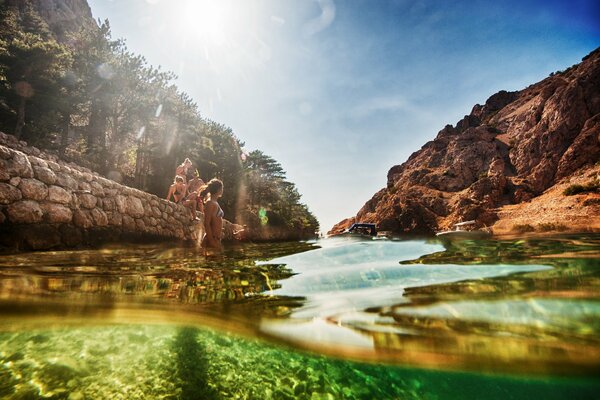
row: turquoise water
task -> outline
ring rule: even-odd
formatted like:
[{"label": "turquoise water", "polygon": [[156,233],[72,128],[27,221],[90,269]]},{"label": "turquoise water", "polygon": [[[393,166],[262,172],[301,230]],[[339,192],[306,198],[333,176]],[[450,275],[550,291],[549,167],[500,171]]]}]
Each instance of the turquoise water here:
[{"label": "turquoise water", "polygon": [[229,247],[222,256],[205,258],[196,249],[167,246],[110,247],[101,250],[7,255],[0,257],[0,398],[15,399],[40,398],[67,399],[107,398],[324,399],[456,399],[598,398],[600,363],[600,235],[583,235],[504,241],[470,241],[450,243],[431,241],[383,241],[327,240],[311,243],[249,244]]}]

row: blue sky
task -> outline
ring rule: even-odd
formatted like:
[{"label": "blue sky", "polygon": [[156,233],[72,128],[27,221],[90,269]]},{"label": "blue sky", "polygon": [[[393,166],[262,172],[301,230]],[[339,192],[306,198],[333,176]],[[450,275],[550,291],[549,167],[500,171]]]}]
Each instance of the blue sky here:
[{"label": "blue sky", "polygon": [[126,38],[129,49],[145,56],[151,64],[178,74],[177,85],[196,100],[203,115],[231,127],[249,151],[259,148],[280,162],[325,230],[344,218],[353,215],[374,193],[385,186],[388,169],[403,162],[448,123],[453,124],[498,90],[519,90],[573,64],[600,45],[600,6],[594,1],[510,1],[309,0],[88,0],[95,18],[110,20],[114,37]]}]

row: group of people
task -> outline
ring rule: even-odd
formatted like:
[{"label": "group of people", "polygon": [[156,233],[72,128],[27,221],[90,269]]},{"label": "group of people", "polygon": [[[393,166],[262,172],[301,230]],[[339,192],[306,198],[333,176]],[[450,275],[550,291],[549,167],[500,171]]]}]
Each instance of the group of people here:
[{"label": "group of people", "polygon": [[192,162],[187,158],[176,169],[174,182],[169,188],[167,196],[167,200],[173,199],[174,203],[182,204],[190,210],[192,221],[197,219],[196,212],[199,211],[204,214],[204,226],[205,234],[202,240],[202,246],[206,248],[219,248],[221,244],[221,238],[224,213],[217,200],[223,195],[223,183],[219,179],[213,178],[207,184],[201,179],[197,170],[192,168]]}]

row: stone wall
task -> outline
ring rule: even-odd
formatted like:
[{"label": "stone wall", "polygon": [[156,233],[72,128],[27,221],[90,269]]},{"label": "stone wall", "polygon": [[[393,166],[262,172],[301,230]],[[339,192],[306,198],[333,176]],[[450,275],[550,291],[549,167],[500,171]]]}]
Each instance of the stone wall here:
[{"label": "stone wall", "polygon": [[142,191],[119,184],[87,169],[61,160],[9,135],[0,132],[0,245],[11,249],[44,249],[96,244],[100,242],[115,241],[126,239],[164,239],[195,240],[202,235],[202,220],[191,222],[189,210],[182,206]]}]

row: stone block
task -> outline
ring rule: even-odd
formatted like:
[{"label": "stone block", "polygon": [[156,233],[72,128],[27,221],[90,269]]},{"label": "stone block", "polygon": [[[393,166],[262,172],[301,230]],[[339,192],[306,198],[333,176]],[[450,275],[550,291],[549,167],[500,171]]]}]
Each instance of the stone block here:
[{"label": "stone block", "polygon": [[108,218],[105,212],[98,208],[95,208],[91,210],[91,214],[93,219],[96,226],[107,226],[108,224]]},{"label": "stone block", "polygon": [[90,194],[86,193],[77,193],[76,196],[81,206],[87,209],[92,209],[96,207],[97,201],[96,197]]},{"label": "stone block", "polygon": [[139,218],[135,220],[135,225],[138,232],[143,232],[146,230],[146,226],[144,221],[140,218]]},{"label": "stone block", "polygon": [[122,214],[126,214],[127,212],[127,199],[126,197],[121,195],[117,195],[115,198],[115,202],[117,207],[117,210]]},{"label": "stone block", "polygon": [[93,218],[88,210],[82,210],[78,209],[74,211],[73,216],[73,221],[76,226],[86,229],[91,228],[94,224]]},{"label": "stone block", "polygon": [[92,193],[91,192],[91,188],[90,184],[84,181],[80,181],[78,184],[78,189],[84,191]]},{"label": "stone block", "polygon": [[67,207],[61,204],[51,203],[41,203],[40,206],[44,213],[45,220],[50,223],[70,223],[73,218],[73,212]]},{"label": "stone block", "polygon": [[138,218],[143,217],[144,215],[144,209],[141,201],[138,197],[129,196],[127,197],[126,210],[127,214],[133,217]]},{"label": "stone block", "polygon": [[87,182],[92,182],[93,178],[92,174],[88,172],[83,172],[82,174],[82,178]]},{"label": "stone block", "polygon": [[20,183],[22,179],[19,177],[14,177],[10,179],[9,183],[17,188]]},{"label": "stone block", "polygon": [[41,208],[37,202],[30,200],[22,200],[11,204],[7,208],[7,212],[9,220],[13,223],[21,223],[28,224],[41,222],[43,218],[43,212]]},{"label": "stone block", "polygon": [[60,172],[56,174],[57,178],[56,184],[59,186],[73,190],[77,190],[78,188],[78,182],[65,172]]},{"label": "stone block", "polygon": [[95,181],[93,181],[90,183],[91,189],[91,191],[94,196],[100,197],[104,197],[105,193],[103,188],[102,185]]},{"label": "stone block", "polygon": [[18,151],[14,151],[12,159],[7,162],[7,169],[6,169],[10,176],[14,177],[29,178],[33,178],[34,174],[31,164],[27,156],[23,153]]},{"label": "stone block", "polygon": [[127,215],[123,215],[122,218],[122,223],[123,229],[130,232],[134,232],[136,229],[136,225],[135,220],[131,217]]},{"label": "stone block", "polygon": [[10,148],[0,145],[0,159],[8,160],[8,159],[12,158],[12,154],[13,152]]},{"label": "stone block", "polygon": [[48,165],[46,161],[38,157],[34,157],[30,156],[28,157],[30,162],[33,167],[38,166],[44,168],[48,168]]},{"label": "stone block", "polygon": [[153,206],[151,210],[152,211],[152,215],[156,218],[161,218],[162,214],[158,207],[157,206]]},{"label": "stone block", "polygon": [[9,181],[11,177],[7,170],[7,161],[0,159],[0,181]]},{"label": "stone block", "polygon": [[5,183],[0,183],[0,203],[5,205],[10,204],[22,199],[22,195],[19,189],[9,184]]},{"label": "stone block", "polygon": [[111,211],[115,210],[116,206],[115,200],[112,198],[104,198],[102,201],[102,207],[104,211]]},{"label": "stone block", "polygon": [[60,166],[57,162],[53,161],[47,161],[48,166],[52,171],[56,173],[60,171]]},{"label": "stone block", "polygon": [[35,179],[23,179],[18,186],[22,194],[23,198],[28,199],[40,201],[46,199],[48,195],[48,187],[43,183]]},{"label": "stone block", "polygon": [[96,176],[96,181],[105,188],[114,188],[116,183],[103,177],[98,176],[97,178]]},{"label": "stone block", "polygon": [[56,174],[50,169],[46,167],[40,166],[34,166],[33,168],[35,176],[37,179],[46,184],[51,185],[55,183],[57,179]]},{"label": "stone block", "polygon": [[121,226],[123,221],[123,219],[120,213],[116,212],[107,212],[106,215],[107,213],[108,224],[114,226]]},{"label": "stone block", "polygon": [[72,200],[71,194],[61,187],[52,185],[48,190],[48,200],[52,202],[64,204],[69,204]]}]

